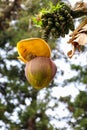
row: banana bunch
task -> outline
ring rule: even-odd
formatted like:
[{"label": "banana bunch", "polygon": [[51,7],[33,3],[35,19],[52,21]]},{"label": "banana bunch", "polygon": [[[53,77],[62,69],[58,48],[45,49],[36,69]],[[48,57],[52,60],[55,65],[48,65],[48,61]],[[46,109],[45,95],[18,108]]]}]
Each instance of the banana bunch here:
[{"label": "banana bunch", "polygon": [[42,14],[41,18],[42,22],[42,25],[41,25],[44,31],[43,37],[42,38],[46,40],[44,41],[47,41],[49,37],[50,33],[53,37],[57,38],[61,36],[64,37],[66,33],[67,35],[69,32],[69,30],[72,30],[73,32],[74,28],[73,17],[72,17],[70,13],[71,13],[71,11],[70,7],[65,4],[66,3],[60,2],[56,5],[58,6],[55,6],[55,9],[53,9],[50,11],[48,11]]}]

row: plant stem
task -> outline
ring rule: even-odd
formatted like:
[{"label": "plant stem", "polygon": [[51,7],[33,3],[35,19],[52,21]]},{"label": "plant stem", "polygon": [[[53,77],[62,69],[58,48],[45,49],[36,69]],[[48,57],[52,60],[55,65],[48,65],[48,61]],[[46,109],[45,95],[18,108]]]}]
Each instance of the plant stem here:
[{"label": "plant stem", "polygon": [[73,18],[77,18],[81,17],[85,15],[87,15],[87,9],[86,11],[82,10],[71,10],[71,14]]}]

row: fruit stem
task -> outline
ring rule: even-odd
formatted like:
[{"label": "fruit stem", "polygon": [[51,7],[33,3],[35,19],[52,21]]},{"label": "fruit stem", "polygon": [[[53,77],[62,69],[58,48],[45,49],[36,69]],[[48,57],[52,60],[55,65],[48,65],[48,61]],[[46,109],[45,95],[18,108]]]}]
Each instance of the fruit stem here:
[{"label": "fruit stem", "polygon": [[87,15],[87,11],[81,10],[71,10],[71,15],[74,19],[77,18],[81,17],[85,15]]}]

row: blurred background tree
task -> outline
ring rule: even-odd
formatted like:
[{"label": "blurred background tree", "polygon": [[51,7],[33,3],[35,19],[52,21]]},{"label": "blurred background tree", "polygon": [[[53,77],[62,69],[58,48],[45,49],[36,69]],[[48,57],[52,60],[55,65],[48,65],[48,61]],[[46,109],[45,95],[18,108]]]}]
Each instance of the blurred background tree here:
[{"label": "blurred background tree", "polygon": [[[59,83],[56,81],[58,76],[64,76],[64,72],[65,73],[62,69],[58,70],[58,72],[55,78],[50,84],[48,88],[45,88],[39,91],[36,90],[31,87],[25,78],[24,71],[24,69],[25,65],[17,59],[17,55],[16,44],[19,40],[26,38],[37,37],[41,37],[42,35],[41,30],[35,26],[33,22],[32,21],[32,17],[36,15],[43,7],[47,8],[47,0],[24,0],[26,1],[20,0],[13,0],[15,1],[7,0],[1,0],[0,3],[0,129],[3,130],[63,130],[68,129],[67,126],[63,126],[61,129],[61,127],[57,125],[53,125],[52,121],[59,121],[61,120],[65,122],[65,118],[67,124],[70,129],[82,130],[86,130],[87,128],[87,88],[86,90],[87,82],[87,72],[86,61],[84,67],[82,63],[82,66],[78,61],[78,65],[75,63],[70,62],[67,57],[62,51],[60,45],[57,49],[57,43],[61,42],[63,39],[59,38],[57,42],[56,42],[54,38],[51,38],[49,44],[52,50],[52,58],[55,60],[59,60],[63,59],[63,62],[70,65],[71,69],[71,73],[73,71],[75,71],[76,75],[75,76],[63,81],[63,83]],[[72,102],[72,100],[71,95],[65,96],[67,97],[62,96],[59,98],[55,96],[51,95],[52,92],[54,88],[58,88],[58,86],[64,86],[62,87],[68,86],[68,83],[72,87],[71,83],[75,83],[76,87],[78,90],[78,94]],[[57,112],[58,115],[58,111],[56,112],[56,111],[59,106],[60,102],[64,104],[66,108],[70,113],[70,115],[66,117],[60,118],[60,117],[56,115]],[[50,0],[55,6],[57,2],[59,1],[57,0]],[[80,83],[84,88],[85,89],[80,89],[79,87]],[[54,116],[51,112],[55,113],[56,117]],[[85,54],[86,50],[85,48],[83,53]],[[87,62],[87,58],[86,56],[86,60]]]}]

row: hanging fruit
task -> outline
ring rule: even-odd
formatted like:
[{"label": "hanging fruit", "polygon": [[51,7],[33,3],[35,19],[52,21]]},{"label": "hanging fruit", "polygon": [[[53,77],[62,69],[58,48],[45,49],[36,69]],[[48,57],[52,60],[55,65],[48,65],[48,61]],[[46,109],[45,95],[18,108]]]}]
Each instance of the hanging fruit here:
[{"label": "hanging fruit", "polygon": [[45,87],[49,85],[50,81],[51,82],[55,75],[57,70],[57,67],[56,66],[50,58],[44,57],[37,57],[35,58],[26,64],[25,71],[25,75],[27,79],[32,86],[37,89],[40,89]]},{"label": "hanging fruit", "polygon": [[29,82],[34,88],[39,89],[46,87],[47,87],[54,77],[56,73],[57,69],[56,65],[53,62],[50,58],[51,54],[51,51],[49,46],[48,45],[43,39],[39,38],[29,38],[31,39],[26,39],[22,40],[17,43],[17,48],[19,56],[18,59],[22,60],[25,64],[26,62],[25,70],[25,74],[26,78]]}]

